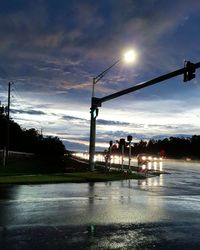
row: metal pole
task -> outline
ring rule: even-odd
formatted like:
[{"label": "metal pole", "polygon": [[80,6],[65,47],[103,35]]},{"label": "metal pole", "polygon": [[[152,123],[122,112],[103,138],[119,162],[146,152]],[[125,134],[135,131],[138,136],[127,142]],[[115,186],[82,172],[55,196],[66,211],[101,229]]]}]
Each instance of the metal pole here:
[{"label": "metal pole", "polygon": [[95,154],[95,145],[96,129],[96,117],[94,113],[95,112],[94,99],[92,96],[91,103],[91,113],[90,130],[90,137],[89,154],[89,159],[90,171],[94,171],[95,167],[95,160],[94,162]]},{"label": "metal pole", "polygon": [[94,114],[95,110],[96,111],[98,112],[98,108],[97,110],[98,105],[96,105],[95,99],[99,99],[94,97],[94,90],[95,85],[99,80],[105,76],[108,71],[118,63],[120,62],[120,58],[119,60],[115,61],[112,65],[105,70],[96,77],[93,78],[92,87],[91,107],[91,112],[90,131],[90,136],[89,153],[89,160],[90,170],[93,171],[94,171],[95,167],[95,147],[96,129],[96,118],[98,114]]},{"label": "metal pole", "polygon": [[131,141],[129,141],[129,171],[131,167]]},{"label": "metal pole", "polygon": [[93,78],[92,90],[91,105],[90,114],[91,112],[90,129],[90,136],[89,153],[89,161],[90,171],[94,171],[95,167],[95,160],[94,162],[95,154],[95,145],[96,129],[96,117],[94,117],[94,110],[95,112],[94,103],[94,86],[96,82],[95,83],[95,78]]},{"label": "metal pole", "polygon": [[92,91],[92,99],[94,96],[94,86],[96,82],[95,83],[95,78],[93,78]]},{"label": "metal pole", "polygon": [[7,119],[6,135],[6,146],[5,155],[4,166],[6,166],[8,161],[9,147],[9,128],[10,112],[10,96],[11,84],[9,81],[8,86],[8,103],[7,110],[7,114],[6,121]]},{"label": "metal pole", "polygon": [[109,164],[109,168],[111,168],[112,164],[111,165],[112,155],[112,149],[113,141],[110,141],[109,144],[110,145],[109,150],[109,160],[110,160]]},{"label": "metal pole", "polygon": [[123,171],[124,159],[124,145],[122,145],[122,165],[121,166],[123,167],[121,167]]},{"label": "metal pole", "polygon": [[131,145],[132,137],[133,136],[129,135],[128,134],[127,139],[129,143],[129,171],[131,168]]}]

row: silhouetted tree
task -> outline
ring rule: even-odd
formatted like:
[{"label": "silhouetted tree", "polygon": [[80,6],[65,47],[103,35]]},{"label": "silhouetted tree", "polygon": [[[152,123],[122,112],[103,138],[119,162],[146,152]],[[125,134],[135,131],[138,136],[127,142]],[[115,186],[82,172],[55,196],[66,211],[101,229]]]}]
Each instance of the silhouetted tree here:
[{"label": "silhouetted tree", "polygon": [[26,148],[26,152],[36,152],[39,145],[39,140],[40,136],[37,130],[33,128],[27,130],[25,130],[27,129],[23,130],[23,138],[22,136],[23,144],[23,148]]},{"label": "silhouetted tree", "polygon": [[[43,136],[39,134],[37,130],[33,128],[26,130],[28,129],[22,129],[17,123],[12,120],[9,120],[9,150],[25,152],[35,153],[39,156],[44,158],[55,159],[61,159],[65,152],[65,147],[61,140],[57,137],[43,137]],[[7,120],[5,116],[4,115],[0,115],[0,149],[3,149],[5,145],[6,139]]]},{"label": "silhouetted tree", "polygon": [[[176,158],[189,157],[200,159],[200,135],[195,135],[191,137],[193,138],[175,137],[165,138],[162,140],[154,140],[152,139],[147,142],[147,141],[142,140],[137,143],[134,143],[131,151],[133,155],[136,155],[140,153],[144,153],[157,154],[168,157]],[[119,146],[118,149],[113,150],[113,153],[119,153],[121,147],[119,142]],[[125,147],[125,154],[128,154],[128,149],[129,148]]]},{"label": "silhouetted tree", "polygon": [[53,137],[49,136],[40,140],[39,145],[37,149],[37,154],[43,156],[53,158],[61,157],[63,156],[65,152],[65,148],[63,144],[58,137]]}]

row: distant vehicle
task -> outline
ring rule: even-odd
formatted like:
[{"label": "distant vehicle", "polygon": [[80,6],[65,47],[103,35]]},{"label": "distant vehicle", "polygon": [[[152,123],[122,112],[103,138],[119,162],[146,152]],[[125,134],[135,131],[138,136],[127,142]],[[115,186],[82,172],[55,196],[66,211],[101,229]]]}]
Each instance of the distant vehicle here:
[{"label": "distant vehicle", "polygon": [[161,157],[156,155],[144,154],[138,154],[137,157],[138,165],[148,164],[146,163],[150,162],[161,161],[164,159]]}]

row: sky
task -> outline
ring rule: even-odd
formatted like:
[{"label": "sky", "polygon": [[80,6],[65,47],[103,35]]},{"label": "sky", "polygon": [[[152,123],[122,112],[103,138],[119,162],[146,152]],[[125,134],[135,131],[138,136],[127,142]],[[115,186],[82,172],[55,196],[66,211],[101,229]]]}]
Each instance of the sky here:
[{"label": "sky", "polygon": [[[76,150],[87,151],[89,143],[90,109],[92,86],[92,79],[120,58],[127,49],[134,49],[137,55],[136,60],[131,64],[127,64],[122,60],[105,75],[95,86],[95,97],[103,97],[183,67],[185,59],[197,64],[200,60],[200,0],[176,0],[172,1],[160,0],[56,0],[0,0],[0,101],[5,106],[7,102],[8,81],[12,81],[11,94],[11,118],[26,129],[34,128],[46,135],[57,136],[62,140],[68,150]],[[183,76],[179,76],[147,88],[134,92],[104,103],[100,109],[97,121],[96,147],[98,151],[108,148],[110,139],[114,141],[132,135],[134,141],[163,138],[173,136],[190,136],[194,134],[200,134],[200,71],[196,69],[196,78],[188,82],[183,83]]]}]

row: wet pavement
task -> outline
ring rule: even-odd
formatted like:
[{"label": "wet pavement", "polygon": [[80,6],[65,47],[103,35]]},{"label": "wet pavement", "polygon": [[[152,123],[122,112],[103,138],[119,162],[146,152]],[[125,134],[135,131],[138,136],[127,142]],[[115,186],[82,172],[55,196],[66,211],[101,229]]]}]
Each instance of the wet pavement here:
[{"label": "wet pavement", "polygon": [[199,186],[200,180],[200,163],[196,163],[175,161],[165,161],[162,168],[172,174],[164,175],[139,181],[135,180],[131,180],[90,184],[70,184],[26,185],[4,186],[0,186],[0,245],[2,249],[200,249],[200,190]]},{"label": "wet pavement", "polygon": [[154,249],[178,249],[182,250],[195,249],[199,249],[200,245],[199,240],[200,236],[199,227],[199,223],[195,224],[178,224],[174,223],[164,224],[151,224],[147,224],[131,225],[112,225],[102,226],[103,225],[78,226],[23,226],[3,228],[1,232],[1,239],[0,243],[1,249],[52,249],[122,249],[141,249],[145,250]]}]

